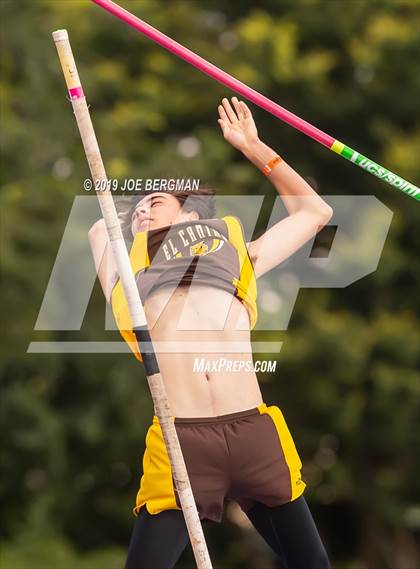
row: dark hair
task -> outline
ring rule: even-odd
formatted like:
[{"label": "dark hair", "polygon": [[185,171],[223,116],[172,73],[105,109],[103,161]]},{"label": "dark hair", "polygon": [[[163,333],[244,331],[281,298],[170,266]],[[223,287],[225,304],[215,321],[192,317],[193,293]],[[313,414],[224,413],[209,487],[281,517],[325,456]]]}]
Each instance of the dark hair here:
[{"label": "dark hair", "polygon": [[200,219],[210,219],[214,217],[215,213],[215,198],[216,190],[208,186],[203,186],[193,191],[174,192],[173,195],[179,202],[183,210],[187,212],[196,211]]},{"label": "dark hair", "polygon": [[215,200],[216,190],[208,185],[203,185],[195,189],[180,191],[173,191],[157,189],[149,191],[141,190],[137,192],[134,196],[115,196],[114,198],[116,209],[121,220],[121,224],[124,236],[126,240],[132,240],[131,229],[131,221],[134,210],[138,203],[144,196],[159,192],[171,194],[177,199],[181,206],[183,211],[187,212],[196,211],[200,219],[210,219],[214,217],[215,213]]}]

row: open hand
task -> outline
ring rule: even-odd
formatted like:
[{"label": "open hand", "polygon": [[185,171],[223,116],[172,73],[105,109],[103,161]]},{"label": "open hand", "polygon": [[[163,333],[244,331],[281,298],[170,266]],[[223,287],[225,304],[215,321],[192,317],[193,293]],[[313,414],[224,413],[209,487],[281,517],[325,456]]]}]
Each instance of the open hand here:
[{"label": "open hand", "polygon": [[232,106],[227,98],[222,99],[222,104],[218,106],[219,117],[218,122],[223,133],[224,138],[237,149],[244,152],[251,147],[254,143],[258,141],[258,134],[256,126],[250,110],[246,104],[242,101],[238,101],[237,97],[232,97]]}]

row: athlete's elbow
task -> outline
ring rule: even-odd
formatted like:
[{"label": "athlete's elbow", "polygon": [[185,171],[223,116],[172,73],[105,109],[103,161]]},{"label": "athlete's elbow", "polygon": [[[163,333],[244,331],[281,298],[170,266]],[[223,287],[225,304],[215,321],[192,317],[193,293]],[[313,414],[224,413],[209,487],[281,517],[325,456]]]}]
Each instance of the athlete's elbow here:
[{"label": "athlete's elbow", "polygon": [[88,233],[89,238],[92,239],[99,235],[102,235],[106,229],[104,219],[100,219],[94,223],[89,230]]},{"label": "athlete's elbow", "polygon": [[96,259],[98,254],[103,255],[106,245],[108,241],[108,237],[106,229],[104,220],[102,219],[94,224],[88,231],[88,239],[92,253]]},{"label": "athlete's elbow", "polygon": [[333,209],[326,203],[324,207],[323,205],[316,213],[315,223],[316,227],[315,233],[318,233],[327,225],[333,214]]},{"label": "athlete's elbow", "polygon": [[316,194],[305,197],[302,203],[302,209],[308,213],[313,217],[316,217],[317,221],[321,222],[326,223],[330,220],[333,214],[333,210],[331,206],[318,195]]},{"label": "athlete's elbow", "polygon": [[320,222],[321,222],[325,225],[330,220],[333,215],[333,210],[327,203],[323,202],[319,207],[318,212],[318,214],[320,218]]}]

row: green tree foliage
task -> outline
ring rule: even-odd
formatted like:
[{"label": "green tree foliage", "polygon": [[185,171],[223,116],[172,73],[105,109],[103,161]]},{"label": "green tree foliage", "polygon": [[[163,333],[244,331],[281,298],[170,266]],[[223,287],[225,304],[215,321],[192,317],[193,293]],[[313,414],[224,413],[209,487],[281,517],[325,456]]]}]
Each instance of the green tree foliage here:
[{"label": "green tree foliage", "polygon": [[[264,230],[275,194],[269,182],[224,141],[216,121],[217,103],[229,91],[131,30],[87,0],[1,0],[1,207],[3,356],[1,365],[2,569],[43,568],[116,568],[122,566],[133,520],[131,511],[139,482],[145,433],[153,410],[143,371],[131,355],[71,354],[27,354],[30,340],[118,340],[117,333],[103,331],[104,303],[96,286],[80,333],[33,330],[74,197],[84,194],[82,183],[89,174],[50,32],[65,27],[69,33],[109,177],[162,177],[169,172],[182,172],[218,186],[220,194],[267,195],[256,232]],[[301,290],[287,332],[255,333],[255,339],[283,340],[277,374],[261,376],[264,399],[282,406],[303,458],[309,499],[335,567],[359,569],[412,569],[420,563],[414,540],[420,529],[418,498],[419,340],[418,336],[419,206],[411,199],[336,156],[256,107],[254,112],[261,137],[325,195],[374,195],[395,213],[377,270],[345,289]],[[123,5],[173,38],[315,125],[419,185],[420,5],[413,1],[273,1],[227,3],[216,0],[177,2],[126,1]],[[270,566],[271,552],[229,511],[224,526],[208,528],[210,547],[218,567],[251,569]],[[185,552],[179,567],[193,567],[191,552]],[[191,153],[181,143],[189,136],[193,141]]]}]

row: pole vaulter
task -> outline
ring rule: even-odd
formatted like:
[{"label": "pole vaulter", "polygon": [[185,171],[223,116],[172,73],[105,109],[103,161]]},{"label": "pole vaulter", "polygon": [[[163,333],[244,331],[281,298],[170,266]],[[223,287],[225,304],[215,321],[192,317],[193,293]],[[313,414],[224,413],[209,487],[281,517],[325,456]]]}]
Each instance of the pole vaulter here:
[{"label": "pole vaulter", "polygon": [[[130,313],[133,328],[141,353],[156,414],[159,420],[172,469],[172,473],[184,516],[198,569],[211,569],[212,566],[182,453],[165,389],[151,341],[146,319],[112,196],[107,184],[100,184],[101,181],[108,181],[95,133],[66,30],[58,30],[52,33],[55,42],[87,159],[95,188],[102,188],[96,192],[109,237],[112,251],[123,287]],[[106,189],[102,190],[103,185]]]},{"label": "pole vaulter", "polygon": [[341,156],[415,199],[420,202],[420,188],[407,181],[366,157],[292,113],[204,59],[116,4],[110,0],[91,0],[95,3],[168,50],[206,74],[267,111],[296,129],[302,132]]}]

